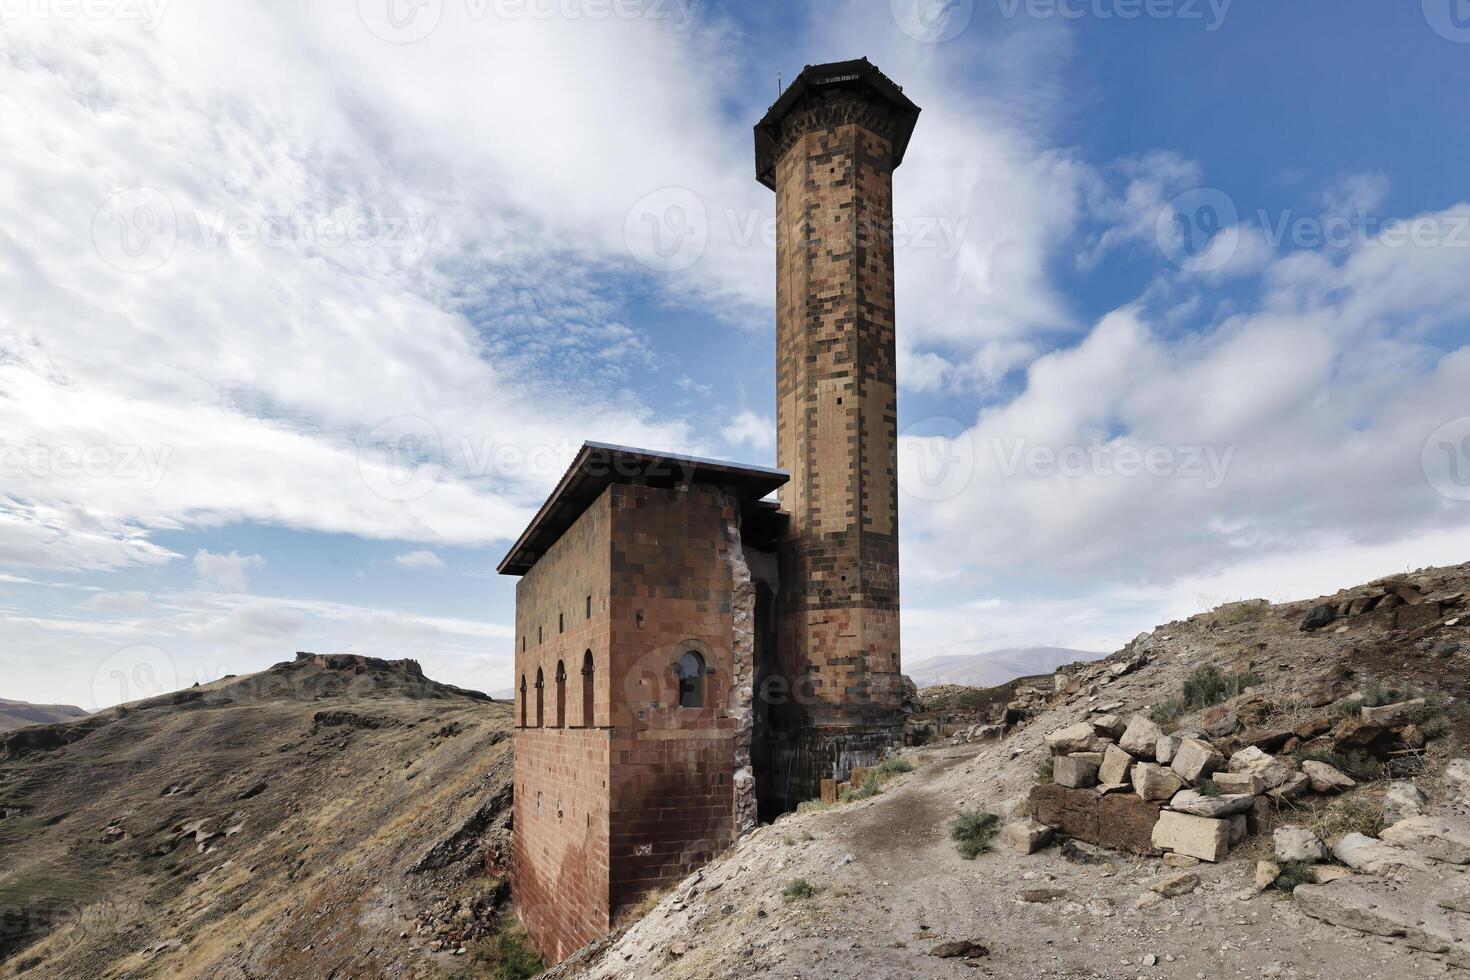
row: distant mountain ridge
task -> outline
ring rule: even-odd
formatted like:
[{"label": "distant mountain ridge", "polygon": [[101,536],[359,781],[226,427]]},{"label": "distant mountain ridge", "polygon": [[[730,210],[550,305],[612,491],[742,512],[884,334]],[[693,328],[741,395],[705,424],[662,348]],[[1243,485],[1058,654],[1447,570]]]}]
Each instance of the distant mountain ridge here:
[{"label": "distant mountain ridge", "polygon": [[1050,673],[1063,664],[1101,659],[1107,653],[1056,647],[1027,647],[1001,649],[975,654],[936,657],[905,666],[904,672],[921,688],[942,684],[957,684],[978,687],[994,687],[1020,677]]},{"label": "distant mountain ridge", "polygon": [[32,725],[53,723],[83,717],[89,713],[81,708],[70,705],[41,705],[0,698],[0,733]]}]

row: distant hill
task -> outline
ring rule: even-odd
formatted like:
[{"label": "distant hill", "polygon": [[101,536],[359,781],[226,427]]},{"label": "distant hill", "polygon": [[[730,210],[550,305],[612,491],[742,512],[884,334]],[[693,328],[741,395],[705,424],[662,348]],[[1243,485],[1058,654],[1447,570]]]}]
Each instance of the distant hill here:
[{"label": "distant hill", "polygon": [[494,930],[506,892],[503,864],[510,836],[512,705],[428,679],[414,661],[304,654],[256,674],[234,677],[50,725],[31,725],[0,736],[0,977],[442,977],[455,950]]},{"label": "distant hill", "polygon": [[25,702],[0,698],[0,733],[35,724],[48,724],[83,717],[89,713],[78,707],[69,705],[38,705]]},{"label": "distant hill", "polygon": [[1058,666],[1079,661],[1090,661],[1105,657],[1105,653],[1053,647],[1004,648],[978,654],[943,656],[905,665],[904,673],[920,688],[941,684],[953,684],[980,687],[998,686],[1019,677],[1050,673]]}]

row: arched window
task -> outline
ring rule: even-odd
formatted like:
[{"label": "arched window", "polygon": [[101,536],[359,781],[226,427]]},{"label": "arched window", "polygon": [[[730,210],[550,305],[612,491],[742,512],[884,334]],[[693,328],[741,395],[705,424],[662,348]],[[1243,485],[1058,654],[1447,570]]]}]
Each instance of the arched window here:
[{"label": "arched window", "polygon": [[705,662],[701,655],[694,651],[688,651],[681,657],[676,666],[679,685],[679,707],[688,707],[699,708],[704,706],[705,698]]},{"label": "arched window", "polygon": [[593,678],[594,674],[594,664],[592,652],[589,648],[585,651],[581,670],[582,682],[582,728],[593,728],[594,696]]},{"label": "arched window", "polygon": [[535,686],[536,716],[536,727],[540,728],[544,726],[544,702],[543,698],[544,680],[544,674],[542,669],[538,668]]},{"label": "arched window", "polygon": [[567,678],[564,661],[558,660],[555,676],[555,727],[561,728],[566,726],[566,686]]},{"label": "arched window", "polygon": [[527,702],[528,686],[526,676],[523,674],[521,679],[519,691],[520,699],[520,724],[522,728],[527,727],[528,707]]}]

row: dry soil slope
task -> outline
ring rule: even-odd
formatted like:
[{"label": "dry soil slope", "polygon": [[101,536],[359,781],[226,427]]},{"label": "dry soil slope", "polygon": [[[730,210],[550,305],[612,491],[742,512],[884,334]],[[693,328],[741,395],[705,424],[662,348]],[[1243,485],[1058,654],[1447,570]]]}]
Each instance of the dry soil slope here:
[{"label": "dry soil slope", "polygon": [[[425,679],[415,662],[300,655],[294,662],[58,725],[22,729],[0,737],[0,976],[85,976],[336,977],[431,976],[450,966],[460,937],[489,923],[504,888],[485,872],[486,846],[509,834],[511,706]],[[436,937],[433,928],[448,917],[455,923]]]},{"label": "dry soil slope", "polygon": [[[1000,741],[906,751],[919,767],[870,800],[783,819],[758,831],[669,894],[648,916],[551,972],[553,978],[819,978],[845,976],[896,978],[1024,977],[1191,978],[1230,976],[1349,978],[1442,976],[1449,968],[1441,958],[1308,918],[1280,893],[1248,894],[1260,845],[1245,848],[1221,865],[1200,865],[1201,889],[1147,911],[1133,905],[1150,884],[1171,871],[1158,859],[1100,852],[1090,865],[1064,860],[1055,847],[1029,857],[1000,849],[966,862],[946,838],[946,822],[962,807],[1010,816],[1022,805],[1046,753],[1042,735],[1083,720],[1093,705],[1117,701],[1126,715],[1178,694],[1182,680],[1203,663],[1261,674],[1260,692],[1278,706],[1281,720],[1309,716],[1372,680],[1470,698],[1470,624],[1387,632],[1366,615],[1308,634],[1298,629],[1313,600],[1279,605],[1232,606],[1158,628],[1100,666],[1079,668],[1093,680],[1079,692],[1056,694],[1032,721]],[[1420,572],[1408,578],[1426,594],[1470,589],[1470,566]],[[943,942],[978,941],[989,955],[973,960],[937,958],[932,952]],[[800,877],[818,889],[809,899],[783,901],[783,885]],[[1147,650],[1148,665],[1114,680],[1106,667],[1129,659]],[[1056,902],[1021,902],[1020,892],[1040,887],[1061,893]],[[1470,747],[1470,715],[1460,711],[1451,741]]]},{"label": "dry soil slope", "polygon": [[42,705],[0,698],[0,733],[27,726],[51,723],[84,717],[88,713],[79,707],[68,705]]}]

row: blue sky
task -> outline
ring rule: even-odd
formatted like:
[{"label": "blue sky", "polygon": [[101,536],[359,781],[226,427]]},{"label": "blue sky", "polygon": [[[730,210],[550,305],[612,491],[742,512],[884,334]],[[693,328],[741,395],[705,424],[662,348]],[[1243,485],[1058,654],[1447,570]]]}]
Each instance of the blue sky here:
[{"label": "blue sky", "polygon": [[120,0],[75,17],[59,4],[10,5],[0,15],[0,120],[11,135],[0,189],[0,697],[98,705],[262,667],[304,648],[421,659],[431,676],[485,690],[509,687],[514,583],[493,568],[584,437],[773,464],[773,197],[754,181],[750,127],[802,64],[867,55],[925,109],[896,185],[905,659],[1036,644],[1111,650],[1142,629],[1237,598],[1310,596],[1400,569],[1470,559],[1470,142],[1462,102],[1470,83],[1470,4],[1463,2],[1140,0],[698,4],[673,0],[369,0],[326,7]]}]

